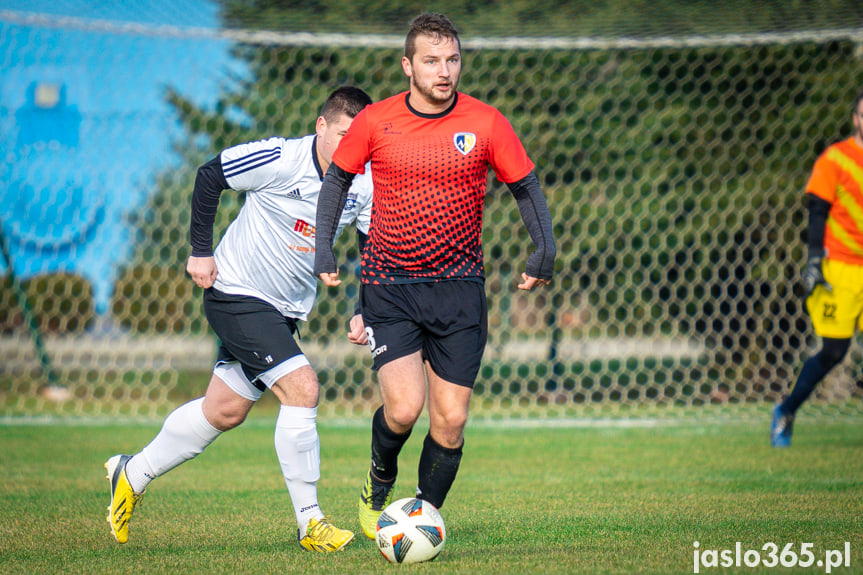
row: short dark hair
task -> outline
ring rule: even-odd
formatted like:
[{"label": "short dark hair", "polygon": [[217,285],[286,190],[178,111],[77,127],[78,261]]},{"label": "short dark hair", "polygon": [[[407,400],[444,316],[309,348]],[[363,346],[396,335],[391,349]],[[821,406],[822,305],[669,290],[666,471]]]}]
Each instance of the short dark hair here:
[{"label": "short dark hair", "polygon": [[344,114],[353,119],[363,108],[373,103],[368,94],[361,89],[353,86],[342,86],[331,93],[325,102],[321,110],[320,116],[329,122],[335,121],[339,115]]},{"label": "short dark hair", "polygon": [[419,35],[426,35],[430,36],[436,40],[443,38],[448,38],[454,40],[457,44],[460,52],[461,46],[457,30],[452,22],[444,15],[436,13],[422,13],[410,22],[409,29],[405,41],[405,49],[404,54],[411,62],[416,50],[416,37]]},{"label": "short dark hair", "polygon": [[863,91],[861,91],[855,100],[853,109],[852,114],[856,114],[858,110],[860,102],[863,101]]}]

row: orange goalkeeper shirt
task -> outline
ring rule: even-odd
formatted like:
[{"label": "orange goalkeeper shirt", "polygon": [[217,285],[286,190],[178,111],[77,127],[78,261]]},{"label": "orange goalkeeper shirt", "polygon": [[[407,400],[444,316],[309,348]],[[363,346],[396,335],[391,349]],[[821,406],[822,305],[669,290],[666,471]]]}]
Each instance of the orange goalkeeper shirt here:
[{"label": "orange goalkeeper shirt", "polygon": [[817,160],[805,191],[813,194],[831,203],[825,234],[825,247],[828,258],[852,264],[863,265],[863,150],[856,143],[852,137],[828,147]]},{"label": "orange goalkeeper shirt", "polygon": [[481,241],[483,205],[490,166],[503,183],[513,183],[529,175],[534,167],[510,124],[498,110],[462,93],[457,93],[454,105],[444,112],[433,115],[419,113],[408,105],[408,91],[368,106],[357,115],[333,156],[333,162],[344,170],[355,174],[364,172],[366,162],[370,162],[374,188],[370,232],[362,258],[362,282],[367,283],[405,283],[451,279],[480,279],[484,277]]}]

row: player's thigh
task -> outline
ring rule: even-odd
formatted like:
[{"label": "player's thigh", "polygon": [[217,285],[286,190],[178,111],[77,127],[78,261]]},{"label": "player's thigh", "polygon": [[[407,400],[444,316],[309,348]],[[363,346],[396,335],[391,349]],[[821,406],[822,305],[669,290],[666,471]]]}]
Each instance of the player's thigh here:
[{"label": "player's thigh", "polygon": [[382,365],[378,371],[378,380],[384,407],[384,412],[388,425],[397,433],[403,433],[412,427],[421,413],[425,403],[426,393],[426,378],[421,351],[419,351],[394,359]]},{"label": "player's thigh", "polygon": [[853,337],[857,326],[861,324],[861,316],[863,312],[863,267],[830,260],[826,260],[823,268],[826,281],[831,285],[832,289],[828,290],[822,285],[817,286],[806,302],[815,333],[820,337],[836,339],[847,339]]},{"label": "player's thigh", "polygon": [[463,442],[463,431],[467,421],[472,388],[447,381],[435,373],[432,367],[428,364],[427,369],[428,375],[430,432],[434,440],[445,447],[452,448],[459,448]]}]

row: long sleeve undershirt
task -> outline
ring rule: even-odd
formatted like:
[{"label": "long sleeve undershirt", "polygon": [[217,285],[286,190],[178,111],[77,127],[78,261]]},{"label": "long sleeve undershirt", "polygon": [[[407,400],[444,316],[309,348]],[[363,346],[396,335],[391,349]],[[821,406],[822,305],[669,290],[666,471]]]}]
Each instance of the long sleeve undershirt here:
[{"label": "long sleeve undershirt", "polygon": [[536,175],[532,172],[524,178],[508,185],[515,199],[522,218],[536,249],[528,258],[525,271],[527,275],[542,279],[549,279],[553,278],[556,251],[551,220],[549,210]]},{"label": "long sleeve undershirt", "polygon": [[823,257],[825,253],[824,243],[826,227],[826,224],[832,204],[821,198],[813,194],[807,194],[809,215],[808,220],[808,248],[810,257]]},{"label": "long sleeve undershirt", "polygon": [[220,156],[217,156],[198,169],[194,185],[191,206],[190,239],[193,257],[208,257],[213,255],[213,227],[222,191],[230,188],[223,173]]},{"label": "long sleeve undershirt", "polygon": [[316,276],[325,273],[332,273],[337,271],[337,266],[333,248],[334,237],[347,198],[347,194],[355,174],[343,170],[332,162],[323,181],[319,195],[316,216],[316,227],[315,236],[316,242],[314,272]]}]

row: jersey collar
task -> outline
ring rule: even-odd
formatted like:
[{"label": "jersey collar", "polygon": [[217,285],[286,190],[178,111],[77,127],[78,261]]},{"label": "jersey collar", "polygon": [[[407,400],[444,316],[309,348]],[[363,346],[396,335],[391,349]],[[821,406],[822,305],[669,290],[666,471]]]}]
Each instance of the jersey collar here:
[{"label": "jersey collar", "polygon": [[317,172],[322,182],[324,175],[322,169],[319,163],[317,152],[317,135],[315,135],[312,141],[312,158]]},{"label": "jersey collar", "polygon": [[459,93],[457,91],[454,96],[453,101],[450,107],[443,111],[435,114],[428,114],[419,112],[412,107],[409,101],[410,91],[405,93],[405,103],[409,110],[416,116],[426,119],[436,119],[444,117],[452,111],[458,102]]}]

